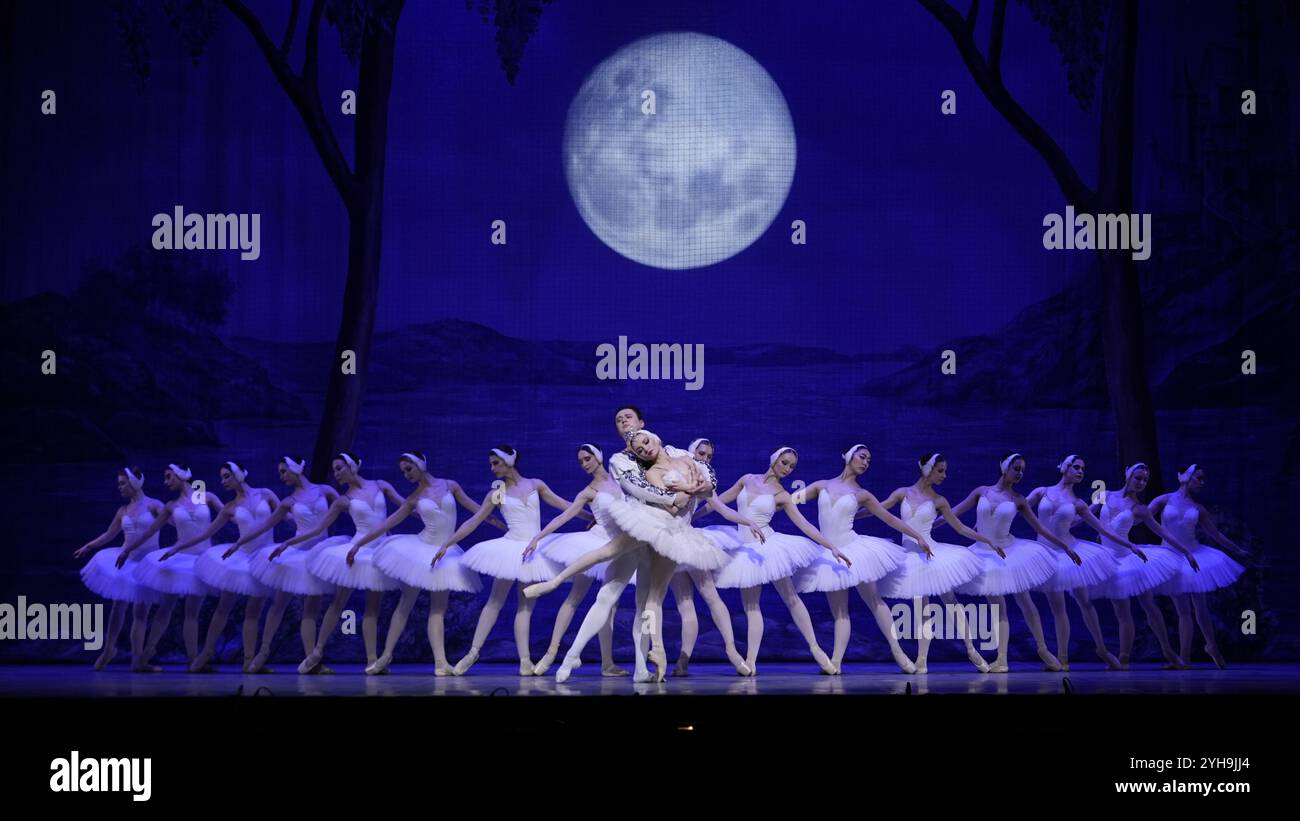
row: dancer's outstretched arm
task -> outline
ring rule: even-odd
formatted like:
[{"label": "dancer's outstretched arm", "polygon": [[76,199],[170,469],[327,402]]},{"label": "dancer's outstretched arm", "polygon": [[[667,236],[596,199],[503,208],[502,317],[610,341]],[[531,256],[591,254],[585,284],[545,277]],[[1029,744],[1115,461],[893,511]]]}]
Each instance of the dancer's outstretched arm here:
[{"label": "dancer's outstretched arm", "polygon": [[[906,523],[889,512],[881,502],[877,501],[876,497],[868,491],[863,490],[858,493],[857,498],[859,505],[868,509],[884,523],[901,533],[911,538],[919,544],[928,557],[933,557],[933,551],[928,541]],[[898,489],[886,501],[892,500],[897,495],[900,499],[903,489]]]},{"label": "dancer's outstretched arm", "polygon": [[706,506],[724,518],[736,524],[748,527],[754,534],[760,543],[765,543],[765,536],[760,527],[751,519],[735,511],[720,502],[719,498],[716,494],[706,498]]},{"label": "dancer's outstretched arm", "polygon": [[[879,506],[887,510],[900,504],[906,493],[907,488],[896,488],[888,497],[878,502]],[[867,518],[871,516],[876,515],[873,510],[863,505],[855,515],[855,519],[860,518]]]},{"label": "dancer's outstretched arm", "polygon": [[1076,565],[1082,565],[1082,560],[1073,549],[1044,526],[1034,513],[1031,505],[1025,497],[1015,496],[1017,510],[1038,534],[1065,552]]},{"label": "dancer's outstretched arm", "polygon": [[[542,501],[566,513],[572,506],[571,502],[552,491],[546,483],[539,479],[533,479],[534,485],[537,490]],[[580,506],[570,517],[576,516],[588,522],[593,522],[595,518]]]},{"label": "dancer's outstretched arm", "polygon": [[74,558],[81,558],[94,553],[116,537],[117,533],[121,532],[121,521],[127,507],[123,506],[116,513],[108,529],[103,533],[74,552]]},{"label": "dancer's outstretched arm", "polygon": [[477,513],[463,524],[447,541],[440,549],[431,562],[431,566],[435,565],[446,553],[450,546],[456,544],[469,535],[483,522],[499,503],[497,499],[502,495],[495,487],[484,498]]},{"label": "dancer's outstretched arm", "polygon": [[237,548],[251,541],[269,530],[273,529],[276,524],[283,520],[291,513],[292,503],[291,495],[279,501],[271,516],[247,534],[243,534],[234,542],[234,547]]},{"label": "dancer's outstretched arm", "polygon": [[325,515],[317,525],[307,532],[297,534],[284,542],[270,554],[269,559],[273,560],[291,546],[308,541],[327,532],[329,527],[344,511],[348,510],[350,499],[345,495],[340,495],[330,506]]},{"label": "dancer's outstretched arm", "polygon": [[960,521],[944,497],[940,495],[936,499],[935,506],[946,522],[951,525],[956,532],[965,537],[974,541],[983,542],[995,551],[1002,558],[1006,558],[1005,551],[999,546],[995,544],[987,537],[970,528]]},{"label": "dancer's outstretched arm", "polygon": [[1222,547],[1237,554],[1244,559],[1249,556],[1249,552],[1237,545],[1221,533],[1215,525],[1212,517],[1206,508],[1197,502],[1196,507],[1199,512],[1198,525],[1203,529]]},{"label": "dancer's outstretched arm", "polygon": [[851,560],[826,539],[817,528],[807,521],[794,502],[788,492],[783,491],[775,497],[774,502],[785,511],[787,515],[798,528],[813,541],[830,551],[836,560],[847,566],[851,566]]},{"label": "dancer's outstretched arm", "polygon": [[980,496],[987,490],[987,486],[979,486],[972,490],[970,494],[961,502],[956,506],[951,508],[951,512],[955,517],[959,517],[968,511],[976,505]]},{"label": "dancer's outstretched arm", "polygon": [[523,558],[526,559],[534,553],[538,547],[541,540],[554,533],[567,522],[579,515],[585,506],[595,498],[596,492],[590,486],[583,489],[569,506],[560,514],[552,519],[543,530],[532,538],[523,552]]},{"label": "dancer's outstretched arm", "polygon": [[355,540],[349,555],[354,555],[363,546],[387,533],[395,526],[410,516],[416,509],[419,499],[422,494],[422,489],[418,489],[400,503],[397,509],[376,528],[359,539]]},{"label": "dancer's outstretched arm", "polygon": [[124,545],[122,550],[116,562],[116,566],[120,568],[124,566],[130,553],[159,531],[170,520],[172,511],[175,501],[163,505],[161,510],[155,516],[154,520],[146,530],[135,539]]},{"label": "dancer's outstretched arm", "polygon": [[[455,501],[468,510],[473,514],[478,512],[480,505],[467,494],[464,491],[458,483],[452,480],[446,480]],[[489,517],[486,522],[488,525],[504,531],[508,529],[507,525],[497,517]]]},{"label": "dancer's outstretched arm", "polygon": [[1133,510],[1134,518],[1142,522],[1156,535],[1175,547],[1186,557],[1194,571],[1199,572],[1199,566],[1189,548],[1180,542],[1161,526],[1145,505],[1135,504]]},{"label": "dancer's outstretched arm", "polygon": [[178,542],[169,550],[160,557],[160,561],[172,557],[182,550],[209,539],[220,531],[233,516],[236,504],[235,499],[222,506],[221,510],[204,532],[193,538],[184,542]]},{"label": "dancer's outstretched arm", "polygon": [[1075,513],[1087,524],[1099,533],[1116,542],[1125,546],[1144,561],[1148,561],[1146,555],[1128,540],[1109,529],[1096,517],[1082,500],[1075,499]]}]

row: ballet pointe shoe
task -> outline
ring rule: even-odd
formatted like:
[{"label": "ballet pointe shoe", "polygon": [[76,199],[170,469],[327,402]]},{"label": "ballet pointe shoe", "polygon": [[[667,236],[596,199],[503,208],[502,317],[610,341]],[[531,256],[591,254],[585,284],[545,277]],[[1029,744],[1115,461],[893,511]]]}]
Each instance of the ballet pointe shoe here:
[{"label": "ballet pointe shoe", "polygon": [[689,665],[690,657],[684,653],[680,654],[676,664],[671,674],[674,677],[684,677],[689,676]]},{"label": "ballet pointe shoe", "polygon": [[569,679],[573,671],[582,665],[579,658],[566,657],[557,671],[555,677],[556,683],[564,683]]},{"label": "ballet pointe shoe", "polygon": [[311,671],[311,675],[334,675],[335,671],[322,663]]},{"label": "ballet pointe shoe", "polygon": [[1188,668],[1183,659],[1176,654],[1171,648],[1164,652],[1166,663],[1162,669],[1169,670],[1183,670]]},{"label": "ballet pointe shoe", "polygon": [[371,676],[384,674],[388,672],[388,668],[392,661],[392,657],[385,653],[365,668],[365,674]]},{"label": "ballet pointe shoe", "polygon": [[745,677],[753,676],[753,670],[743,657],[736,651],[734,647],[730,647],[725,650],[729,662],[733,665],[738,675]]},{"label": "ballet pointe shoe", "polygon": [[265,670],[265,666],[269,658],[269,653],[264,650],[255,655],[251,661],[245,666],[245,673],[258,674],[271,671]]},{"label": "ballet pointe shoe", "polygon": [[1060,672],[1064,669],[1068,669],[1045,647],[1039,647],[1036,652],[1044,665],[1043,670],[1050,672]]},{"label": "ballet pointe shoe", "polygon": [[900,648],[895,648],[891,651],[895,664],[906,674],[915,674],[917,671],[917,667],[905,654]]},{"label": "ballet pointe shoe", "polygon": [[1000,674],[1009,673],[1009,665],[1006,659],[1002,658],[998,658],[993,663],[988,666],[988,671],[986,672]]},{"label": "ballet pointe shoe", "polygon": [[1127,671],[1130,666],[1130,656],[1120,654],[1117,658],[1120,670]]},{"label": "ballet pointe shoe", "polygon": [[479,657],[480,650],[477,648],[473,648],[453,667],[453,676],[462,676],[475,664]]},{"label": "ballet pointe shoe", "polygon": [[189,667],[189,672],[193,673],[212,672],[213,670],[209,663],[211,659],[211,653],[206,651],[201,651],[192,661]]},{"label": "ballet pointe shoe", "polygon": [[1206,644],[1204,648],[1206,652],[1212,659],[1218,669],[1227,669],[1226,661],[1217,647],[1218,646]]},{"label": "ballet pointe shoe", "polygon": [[136,673],[159,673],[163,671],[163,668],[142,662],[132,664],[131,672]]},{"label": "ballet pointe shoe", "polygon": [[300,664],[297,669],[298,674],[303,675],[312,673],[315,669],[321,665],[323,654],[317,650],[313,650]]},{"label": "ballet pointe shoe", "polygon": [[918,675],[924,675],[928,673],[928,659],[920,659],[913,666],[912,673]]},{"label": "ballet pointe shoe", "polygon": [[519,665],[519,673],[520,677],[533,676],[537,674],[534,666],[531,660],[525,659],[521,659]]},{"label": "ballet pointe shoe", "polygon": [[540,676],[545,675],[554,662],[555,658],[559,653],[555,650],[548,650],[546,653],[533,667],[533,675]]},{"label": "ballet pointe shoe", "polygon": [[982,673],[986,673],[990,672],[990,667],[987,661],[973,648],[968,651],[968,658],[978,671]]},{"label": "ballet pointe shoe", "polygon": [[535,599],[539,597],[555,590],[557,586],[551,581],[536,583],[529,585],[523,589],[524,598]]},{"label": "ballet pointe shoe", "polygon": [[668,665],[666,658],[666,654],[662,648],[652,648],[647,655],[647,662],[655,668],[655,670],[650,680],[656,683],[662,683],[666,678]]},{"label": "ballet pointe shoe", "polygon": [[93,666],[94,671],[98,672],[104,670],[116,655],[117,652],[115,648],[106,648],[97,658]]},{"label": "ballet pointe shoe", "polygon": [[453,667],[444,659],[435,661],[434,673],[435,677],[444,677],[454,675]]},{"label": "ballet pointe shoe", "polygon": [[1098,656],[1106,666],[1107,671],[1118,671],[1123,669],[1118,659],[1103,647],[1096,650]]},{"label": "ballet pointe shoe", "polygon": [[604,677],[625,677],[630,675],[629,671],[612,663],[602,667],[601,675]]},{"label": "ballet pointe shoe", "polygon": [[820,648],[814,647],[812,653],[814,660],[820,668],[822,673],[828,675],[834,675],[838,672],[830,659]]}]

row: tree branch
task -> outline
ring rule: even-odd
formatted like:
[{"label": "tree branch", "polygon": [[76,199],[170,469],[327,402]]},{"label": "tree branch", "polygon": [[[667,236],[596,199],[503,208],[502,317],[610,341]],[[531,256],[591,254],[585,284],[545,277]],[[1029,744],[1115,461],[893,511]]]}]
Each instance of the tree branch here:
[{"label": "tree branch", "polygon": [[292,0],[292,3],[289,20],[286,31],[282,39],[280,50],[281,54],[287,59],[296,29],[300,7],[300,0]]},{"label": "tree branch", "polygon": [[973,32],[976,24],[979,8],[979,0],[972,0],[971,5],[966,16],[965,21],[967,29]]},{"label": "tree branch", "polygon": [[972,77],[991,104],[1043,159],[1070,203],[1089,209],[1096,195],[1086,186],[1060,146],[1042,126],[1028,114],[1010,94],[978,49],[961,15],[944,0],[917,0],[920,4],[936,18],[950,34]]},{"label": "tree branch", "polygon": [[995,0],[990,37],[990,41],[988,53],[988,60],[992,74],[1001,83],[1000,63],[1003,43],[1004,23],[1006,8],[1006,0]]},{"label": "tree branch", "polygon": [[[323,0],[316,0],[312,10],[307,43],[308,60],[304,64],[304,77],[295,76],[284,55],[269,38],[256,15],[238,0],[222,0],[230,12],[245,25],[279,81],[302,118],[328,174],[347,206],[351,207],[354,197],[355,184],[352,174],[329,125],[323,114],[316,85],[316,42]],[[307,74],[310,65],[310,82]]]}]

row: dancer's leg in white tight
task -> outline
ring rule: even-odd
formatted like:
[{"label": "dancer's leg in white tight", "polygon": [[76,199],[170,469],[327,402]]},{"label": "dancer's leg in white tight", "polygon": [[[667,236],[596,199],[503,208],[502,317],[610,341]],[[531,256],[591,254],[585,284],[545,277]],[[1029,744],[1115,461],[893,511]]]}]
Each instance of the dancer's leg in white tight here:
[{"label": "dancer's leg in white tight", "polygon": [[[557,611],[548,648],[535,666],[535,674],[544,675],[559,654],[563,637],[572,621],[579,605],[589,589],[593,580],[589,576],[581,575],[575,577],[569,593]],[[603,661],[608,660],[603,655]]]},{"label": "dancer's leg in white tight", "polygon": [[198,626],[199,613],[203,600],[203,596],[185,596],[183,619],[182,635],[188,661],[192,660],[199,653]]},{"label": "dancer's leg in white tight", "polygon": [[179,597],[175,595],[164,595],[162,601],[155,609],[150,623],[142,660],[143,664],[148,665],[156,654],[159,642],[171,619]]},{"label": "dancer's leg in white tight", "polygon": [[450,675],[453,670],[446,657],[444,625],[449,596],[449,591],[431,591],[430,596],[429,614],[427,624],[427,636],[435,661],[435,675],[440,676]]},{"label": "dancer's leg in white tight", "polygon": [[640,555],[637,568],[638,584],[635,591],[635,608],[632,626],[632,633],[634,653],[634,681],[641,682],[649,681],[651,677],[646,663],[649,643],[649,638],[644,633],[647,605],[651,581],[650,556],[648,550]]},{"label": "dancer's leg in white tight", "polygon": [[755,675],[757,674],[757,659],[760,648],[764,630],[764,625],[760,602],[761,598],[761,587],[748,587],[741,590],[742,602],[747,622],[747,643],[745,660],[746,664]]},{"label": "dancer's leg in white tight", "polygon": [[626,534],[620,534],[602,546],[582,555],[555,577],[547,581],[529,585],[524,588],[526,595],[532,599],[558,589],[563,583],[604,561],[609,561],[640,544]]},{"label": "dancer's leg in white tight", "polygon": [[251,667],[250,672],[260,669],[269,657],[274,643],[275,636],[282,622],[283,616],[293,595],[285,591],[277,591],[273,597],[264,622],[260,649]]},{"label": "dancer's leg in white tight", "polygon": [[1051,654],[1045,640],[1040,614],[1029,592],[1019,592],[1014,596],[1035,643],[1038,656],[1044,663],[1045,669],[1055,672],[1062,670],[1062,663],[1057,657]]},{"label": "dancer's leg in white tight", "polygon": [[998,645],[996,659],[990,667],[990,672],[1004,673],[1009,671],[1008,655],[1010,636],[1009,613],[1005,596],[987,596],[986,600],[989,605],[997,608],[998,617],[997,634]]},{"label": "dancer's leg in white tight", "polygon": [[1163,615],[1151,591],[1147,591],[1138,595],[1139,603],[1147,617],[1148,623],[1156,637],[1167,663],[1165,669],[1181,669],[1185,667],[1185,661],[1175,653],[1170,641]]},{"label": "dancer's leg in white tight", "polygon": [[714,623],[724,641],[724,650],[730,663],[736,668],[738,674],[744,676],[752,675],[752,671],[736,648],[734,632],[729,609],[718,593],[712,573],[693,568],[686,572],[704,600]]},{"label": "dancer's leg in white tight", "polygon": [[1135,636],[1135,626],[1132,613],[1130,600],[1126,598],[1113,598],[1111,602],[1116,616],[1119,645],[1118,661],[1123,669],[1127,669],[1129,665]]},{"label": "dancer's leg in white tight", "polygon": [[1082,613],[1086,626],[1094,641],[1095,650],[1099,658],[1106,664],[1108,669],[1115,670],[1121,669],[1118,659],[1106,649],[1097,611],[1088,594],[1086,588],[1075,588],[1072,593]]},{"label": "dancer's leg in white tight", "polygon": [[237,594],[226,591],[222,591],[219,597],[207,630],[203,647],[198,655],[191,663],[190,672],[197,672],[207,667],[210,660],[215,653],[216,644],[227,623],[230,613],[236,602]]},{"label": "dancer's leg in white tight", "polygon": [[148,632],[150,604],[142,603],[135,603],[132,609],[132,625],[130,634],[132,654],[132,669],[138,671],[152,670],[144,663],[144,654]]},{"label": "dancer's leg in white tight", "polygon": [[611,562],[606,572],[605,581],[597,593],[596,599],[587,612],[556,676],[557,682],[564,682],[581,662],[581,652],[593,636],[610,625],[618,600],[638,566],[641,555],[641,551],[626,551]]},{"label": "dancer's leg in white tight", "polygon": [[1056,654],[1062,669],[1068,671],[1069,665],[1070,622],[1063,591],[1050,591],[1045,593],[1053,616],[1057,647]]},{"label": "dancer's leg in white tight", "polygon": [[470,650],[455,666],[454,674],[459,676],[467,672],[478,659],[481,649],[497,620],[506,598],[514,582],[512,579],[494,579],[488,599],[480,613]]},{"label": "dancer's leg in white tight", "polygon": [[378,659],[378,627],[383,595],[383,591],[367,590],[365,594],[365,605],[363,613],[362,628],[363,639],[368,665],[372,664]]},{"label": "dancer's leg in white tight", "polygon": [[949,610],[955,614],[955,620],[957,629],[961,635],[967,652],[968,659],[982,672],[989,672],[989,666],[975,647],[973,641],[974,630],[970,627],[965,610],[957,600],[955,594],[950,591],[941,594],[940,597]]},{"label": "dancer's leg in white tight", "polygon": [[305,659],[299,666],[299,673],[307,673],[319,666],[323,657],[325,647],[332,635],[341,614],[353,592],[352,588],[337,588],[335,593],[321,621],[315,643]]},{"label": "dancer's leg in white tight", "polygon": [[121,601],[112,601],[103,648],[94,665],[95,670],[101,670],[110,662],[117,652],[117,643],[122,629],[129,603]]},{"label": "dancer's leg in white tight", "polygon": [[834,627],[834,638],[831,662],[837,671],[841,668],[842,663],[851,635],[851,623],[848,599],[848,589],[825,592],[833,619]]},{"label": "dancer's leg in white tight", "polygon": [[684,676],[689,674],[689,662],[698,637],[699,625],[694,599],[694,588],[688,572],[674,573],[670,581],[670,588],[674,595],[676,607],[681,621],[681,643],[679,657],[672,675],[677,676]]},{"label": "dancer's leg in white tight", "polygon": [[928,668],[928,652],[936,627],[934,620],[934,614],[928,610],[929,601],[928,597],[921,597],[913,600],[913,607],[919,607],[922,617],[918,639],[918,651],[915,664],[917,673],[926,673]]},{"label": "dancer's leg in white tight", "polygon": [[[879,630],[886,639],[893,659],[903,672],[911,674],[917,671],[915,665],[906,655],[899,644],[898,633],[888,606],[879,593],[875,582],[862,582],[857,587],[858,593],[871,612]],[[840,663],[833,659],[838,670]]]},{"label": "dancer's leg in white tight", "polygon": [[378,673],[383,671],[391,664],[397,644],[407,624],[411,612],[422,589],[402,583],[399,601],[390,617],[390,621],[387,632],[384,650],[375,662],[366,668],[366,673]]},{"label": "dancer's leg in white tight", "polygon": [[304,655],[311,652],[317,642],[317,620],[320,611],[321,595],[305,596],[304,600],[302,616],[300,623],[300,637],[304,651]]},{"label": "dancer's leg in white tight", "polygon": [[242,635],[243,665],[245,669],[249,667],[257,653],[257,643],[259,632],[259,621],[267,600],[265,596],[250,596],[246,601],[242,626]]},{"label": "dancer's leg in white tight", "polygon": [[1190,663],[1192,658],[1191,654],[1195,628],[1191,610],[1191,602],[1189,596],[1185,594],[1171,596],[1178,618],[1179,647],[1180,655],[1186,662]]},{"label": "dancer's leg in white tight", "polygon": [[824,673],[832,675],[838,674],[839,670],[826,655],[817,642],[810,615],[804,603],[796,591],[790,578],[775,580],[773,585],[786,605],[797,628],[805,640],[814,659]]},{"label": "dancer's leg in white tight", "polygon": [[536,599],[525,597],[520,586],[517,597],[517,609],[514,620],[514,634],[520,666],[520,675],[533,675],[535,671],[531,660],[530,639],[530,628],[533,609]]},{"label": "dancer's leg in white tight", "polygon": [[[676,568],[677,563],[657,552],[651,552],[649,580],[646,601],[641,610],[648,618],[643,630],[647,632],[651,648],[648,658],[656,667],[655,680],[661,681],[667,676],[667,659],[664,635],[663,602],[666,596],[671,578]],[[637,585],[640,592],[642,585]]]},{"label": "dancer's leg in white tight", "polygon": [[1219,669],[1226,669],[1226,662],[1218,647],[1214,631],[1213,619],[1209,609],[1205,593],[1190,593],[1196,621],[1205,640],[1205,649]]}]

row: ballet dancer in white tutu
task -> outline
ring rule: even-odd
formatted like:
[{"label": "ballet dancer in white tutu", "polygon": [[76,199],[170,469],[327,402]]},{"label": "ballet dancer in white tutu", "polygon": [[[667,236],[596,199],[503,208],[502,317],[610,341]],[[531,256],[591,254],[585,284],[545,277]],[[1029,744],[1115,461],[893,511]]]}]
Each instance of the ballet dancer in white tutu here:
[{"label": "ballet dancer in white tutu", "polygon": [[919,477],[913,485],[896,489],[879,505],[887,509],[899,505],[902,521],[923,538],[919,540],[905,534],[902,539],[905,554],[899,568],[878,583],[878,591],[886,598],[911,600],[921,615],[915,672],[922,675],[928,671],[928,651],[936,629],[929,608],[929,598],[938,596],[955,616],[955,625],[964,642],[969,660],[980,672],[989,673],[989,666],[975,647],[964,609],[957,602],[954,591],[979,575],[984,567],[979,556],[967,547],[935,541],[931,535],[933,524],[940,517],[970,539],[971,533],[955,516],[947,501],[936,489],[946,479],[947,461],[940,453],[924,454],[917,462]]},{"label": "ballet dancer in white tutu", "polygon": [[118,639],[125,620],[128,604],[132,609],[132,627],[130,633],[133,670],[144,671],[148,669],[144,656],[147,634],[149,606],[161,601],[160,594],[137,581],[134,571],[146,552],[157,545],[157,534],[134,551],[134,557],[121,565],[116,561],[124,548],[104,548],[120,531],[123,535],[124,546],[136,540],[136,536],[144,532],[164,507],[162,502],[143,493],[144,474],[137,466],[120,468],[117,477],[117,490],[127,502],[117,510],[108,528],[103,533],[74,552],[74,557],[80,559],[89,556],[91,560],[80,570],[83,581],[91,591],[112,602],[103,648],[94,665],[96,671],[102,670],[116,655]]},{"label": "ballet dancer in white tutu", "polygon": [[1125,482],[1122,491],[1106,491],[1101,504],[1093,505],[1094,514],[1110,529],[1126,539],[1134,524],[1141,523],[1177,550],[1143,547],[1148,561],[1143,561],[1134,553],[1103,535],[1101,544],[1112,552],[1119,566],[1116,574],[1110,579],[1088,589],[1093,599],[1111,599],[1118,623],[1119,643],[1118,659],[1122,668],[1128,668],[1136,632],[1130,600],[1137,598],[1158,641],[1168,669],[1184,669],[1186,665],[1171,646],[1163,616],[1155,599],[1154,590],[1178,574],[1182,565],[1197,566],[1188,548],[1162,526],[1139,499],[1149,480],[1149,468],[1139,461],[1125,470]]},{"label": "ballet dancer in white tutu", "polygon": [[461,561],[464,551],[453,542],[435,567],[431,561],[456,529],[457,502],[475,515],[481,508],[455,481],[435,477],[429,470],[426,456],[421,451],[407,451],[400,456],[399,467],[404,477],[415,486],[414,490],[388,519],[356,541],[358,549],[379,538],[414,512],[425,526],[419,534],[399,534],[386,539],[376,552],[374,561],[379,570],[401,584],[401,597],[391,616],[383,654],[364,671],[369,675],[381,674],[388,668],[417,598],[422,591],[429,591],[430,601],[426,633],[435,661],[435,676],[447,676],[453,672],[446,656],[444,622],[450,592],[478,593],[482,586],[478,574],[465,567]]},{"label": "ballet dancer in white tutu", "polygon": [[803,502],[816,498],[818,505],[818,529],[851,562],[847,564],[821,554],[794,576],[795,587],[800,593],[825,592],[834,620],[834,641],[831,663],[839,673],[851,634],[849,590],[856,589],[888,643],[894,662],[906,673],[915,673],[915,665],[900,648],[897,630],[887,605],[878,591],[877,583],[900,565],[904,558],[903,549],[887,539],[855,533],[853,523],[859,510],[863,510],[913,540],[920,540],[920,534],[884,509],[874,495],[860,486],[859,481],[871,465],[871,452],[865,444],[855,444],[842,454],[844,468],[837,477],[813,482],[804,489]]},{"label": "ballet dancer in white tutu", "polygon": [[[818,645],[810,616],[793,583],[793,576],[825,553],[847,568],[851,567],[851,560],[804,518],[782,481],[791,475],[798,462],[798,453],[792,447],[781,447],[772,453],[765,474],[743,474],[731,488],[717,496],[723,506],[737,500],[740,514],[757,523],[764,538],[760,543],[750,528],[738,527],[735,534],[740,543],[730,550],[727,564],[715,573],[715,583],[719,589],[740,588],[748,626],[745,663],[757,675],[757,662],[764,630],[760,601],[763,584],[770,584],[777,590],[816,662],[825,674],[838,674],[838,668]],[[769,523],[779,508],[808,538],[773,531]]]},{"label": "ballet dancer in white tutu", "polygon": [[1022,516],[1045,541],[1055,546],[1072,562],[1081,561],[1070,546],[1056,537],[1038,520],[1029,504],[1013,487],[1023,478],[1026,462],[1020,453],[1011,453],[1003,457],[999,464],[1000,476],[994,485],[977,487],[963,501],[953,508],[954,515],[959,517],[973,507],[977,510],[977,531],[991,541],[970,547],[981,560],[984,569],[977,577],[958,588],[960,594],[984,596],[999,614],[998,633],[998,656],[989,671],[995,673],[1009,672],[1010,621],[1005,597],[1010,594],[1017,603],[1029,628],[1045,670],[1054,672],[1061,670],[1061,663],[1050,651],[1046,642],[1039,612],[1029,592],[1053,578],[1057,571],[1056,555],[1040,542],[1016,538],[1009,532],[1016,515]]},{"label": "ballet dancer in white tutu", "polygon": [[1106,649],[1095,605],[1089,593],[1090,588],[1109,581],[1119,571],[1119,565],[1111,551],[1097,543],[1076,539],[1070,531],[1080,519],[1102,535],[1132,552],[1143,562],[1148,561],[1145,553],[1098,520],[1083,501],[1075,496],[1074,488],[1085,476],[1085,462],[1076,454],[1070,454],[1057,466],[1062,478],[1053,486],[1035,488],[1027,497],[1028,505],[1036,507],[1039,520],[1059,541],[1069,545],[1080,561],[1076,562],[1040,535],[1039,540],[1053,549],[1057,564],[1057,574],[1036,589],[1046,594],[1053,614],[1057,643],[1057,654],[1062,670],[1069,670],[1069,645],[1070,627],[1064,592],[1071,591],[1094,642],[1095,652],[1111,671],[1122,669],[1119,660]]},{"label": "ballet dancer in white tutu", "polygon": [[[178,598],[184,598],[184,616],[182,634],[188,664],[198,656],[198,617],[203,598],[215,593],[197,577],[195,566],[198,556],[211,546],[208,540],[202,539],[182,554],[163,562],[162,557],[168,554],[168,549],[154,546],[141,561],[133,563],[136,580],[160,594],[163,600],[153,613],[143,658],[144,664],[148,665],[155,654],[161,637],[171,620]],[[178,543],[186,541],[202,533],[210,525],[213,514],[220,512],[220,502],[211,495],[191,492],[192,472],[188,466],[171,464],[163,471],[164,485],[177,496],[168,502],[146,530],[125,546],[116,563],[120,568],[140,546],[147,543],[157,544],[156,534],[169,523],[176,530]],[[151,671],[161,669],[149,665]]]},{"label": "ballet dancer in white tutu", "polygon": [[[540,502],[564,511],[572,503],[554,493],[541,479],[523,477],[518,468],[519,452],[513,447],[503,445],[490,449],[488,461],[495,480],[477,513],[448,538],[433,559],[434,567],[454,545],[468,536],[498,507],[508,526],[505,536],[478,543],[465,552],[460,561],[466,568],[493,578],[491,592],[480,614],[469,652],[452,668],[455,675],[464,675],[477,660],[511,588],[519,581],[520,587],[514,625],[514,634],[519,660],[519,675],[526,676],[536,675],[529,644],[531,621],[535,600],[524,596],[522,590],[525,583],[549,580],[564,568],[561,564],[538,553],[524,554],[526,546],[540,530]],[[579,513],[584,519],[591,520],[589,514]]]},{"label": "ballet dancer in white tutu", "polygon": [[330,504],[325,515],[309,529],[285,541],[267,557],[272,564],[292,548],[317,541],[338,517],[346,514],[352,519],[355,529],[353,536],[332,536],[319,541],[307,553],[305,567],[311,575],[333,587],[335,591],[317,632],[316,642],[298,667],[298,674],[313,674],[323,662],[325,648],[333,633],[340,615],[355,590],[364,590],[362,637],[368,665],[374,663],[378,656],[378,621],[384,592],[398,589],[399,583],[379,571],[374,562],[377,543],[369,543],[363,548],[357,545],[357,540],[379,527],[386,518],[388,502],[399,505],[405,501],[387,481],[364,478],[360,472],[362,460],[348,452],[340,452],[330,461],[334,481],[347,489]]},{"label": "ballet dancer in white tutu", "polygon": [[[322,596],[334,594],[335,586],[311,574],[305,566],[310,550],[325,537],[322,531],[310,541],[299,543],[282,558],[281,544],[267,544],[254,553],[249,567],[254,577],[273,591],[272,602],[263,625],[260,649],[245,670],[249,673],[262,673],[273,649],[274,639],[290,601],[295,595],[304,597],[299,632],[305,656],[315,645]],[[293,490],[279,502],[271,516],[250,532],[241,535],[236,544],[237,549],[254,542],[265,544],[264,535],[286,518],[295,523],[295,535],[304,534],[317,527],[339,495],[332,487],[313,483],[305,475],[305,458],[284,455],[276,467],[281,481]],[[333,672],[322,665],[311,672],[316,673]]]},{"label": "ballet dancer in white tutu", "polygon": [[[1231,585],[1244,571],[1244,567],[1225,552],[1230,551],[1244,560],[1249,554],[1221,533],[1207,509],[1195,499],[1205,485],[1205,471],[1198,464],[1192,464],[1178,474],[1179,490],[1155,498],[1150,505],[1151,513],[1159,518],[1165,529],[1167,536],[1161,547],[1152,550],[1181,550],[1188,561],[1179,564],[1179,572],[1155,590],[1157,594],[1172,596],[1179,620],[1180,657],[1190,663],[1195,625],[1199,626],[1205,641],[1205,651],[1219,668],[1226,668],[1226,662],[1218,647],[1206,598],[1206,593]],[[1197,537],[1198,527],[1223,549],[1201,543]]]},{"label": "ballet dancer in white tutu", "polygon": [[[232,609],[240,596],[246,597],[242,626],[243,667],[246,671],[256,652],[260,616],[272,591],[253,577],[250,567],[252,555],[272,538],[268,530],[259,541],[241,544],[224,543],[211,546],[198,555],[194,565],[197,576],[206,585],[220,594],[208,627],[203,647],[190,664],[190,672],[211,672],[210,662]],[[234,493],[233,498],[222,506],[216,517],[205,531],[183,542],[179,542],[160,557],[160,562],[167,562],[215,536],[230,520],[234,521],[241,535],[250,533],[271,516],[279,500],[270,489],[249,486],[246,471],[238,462],[226,461],[219,470],[222,487]]]}]

